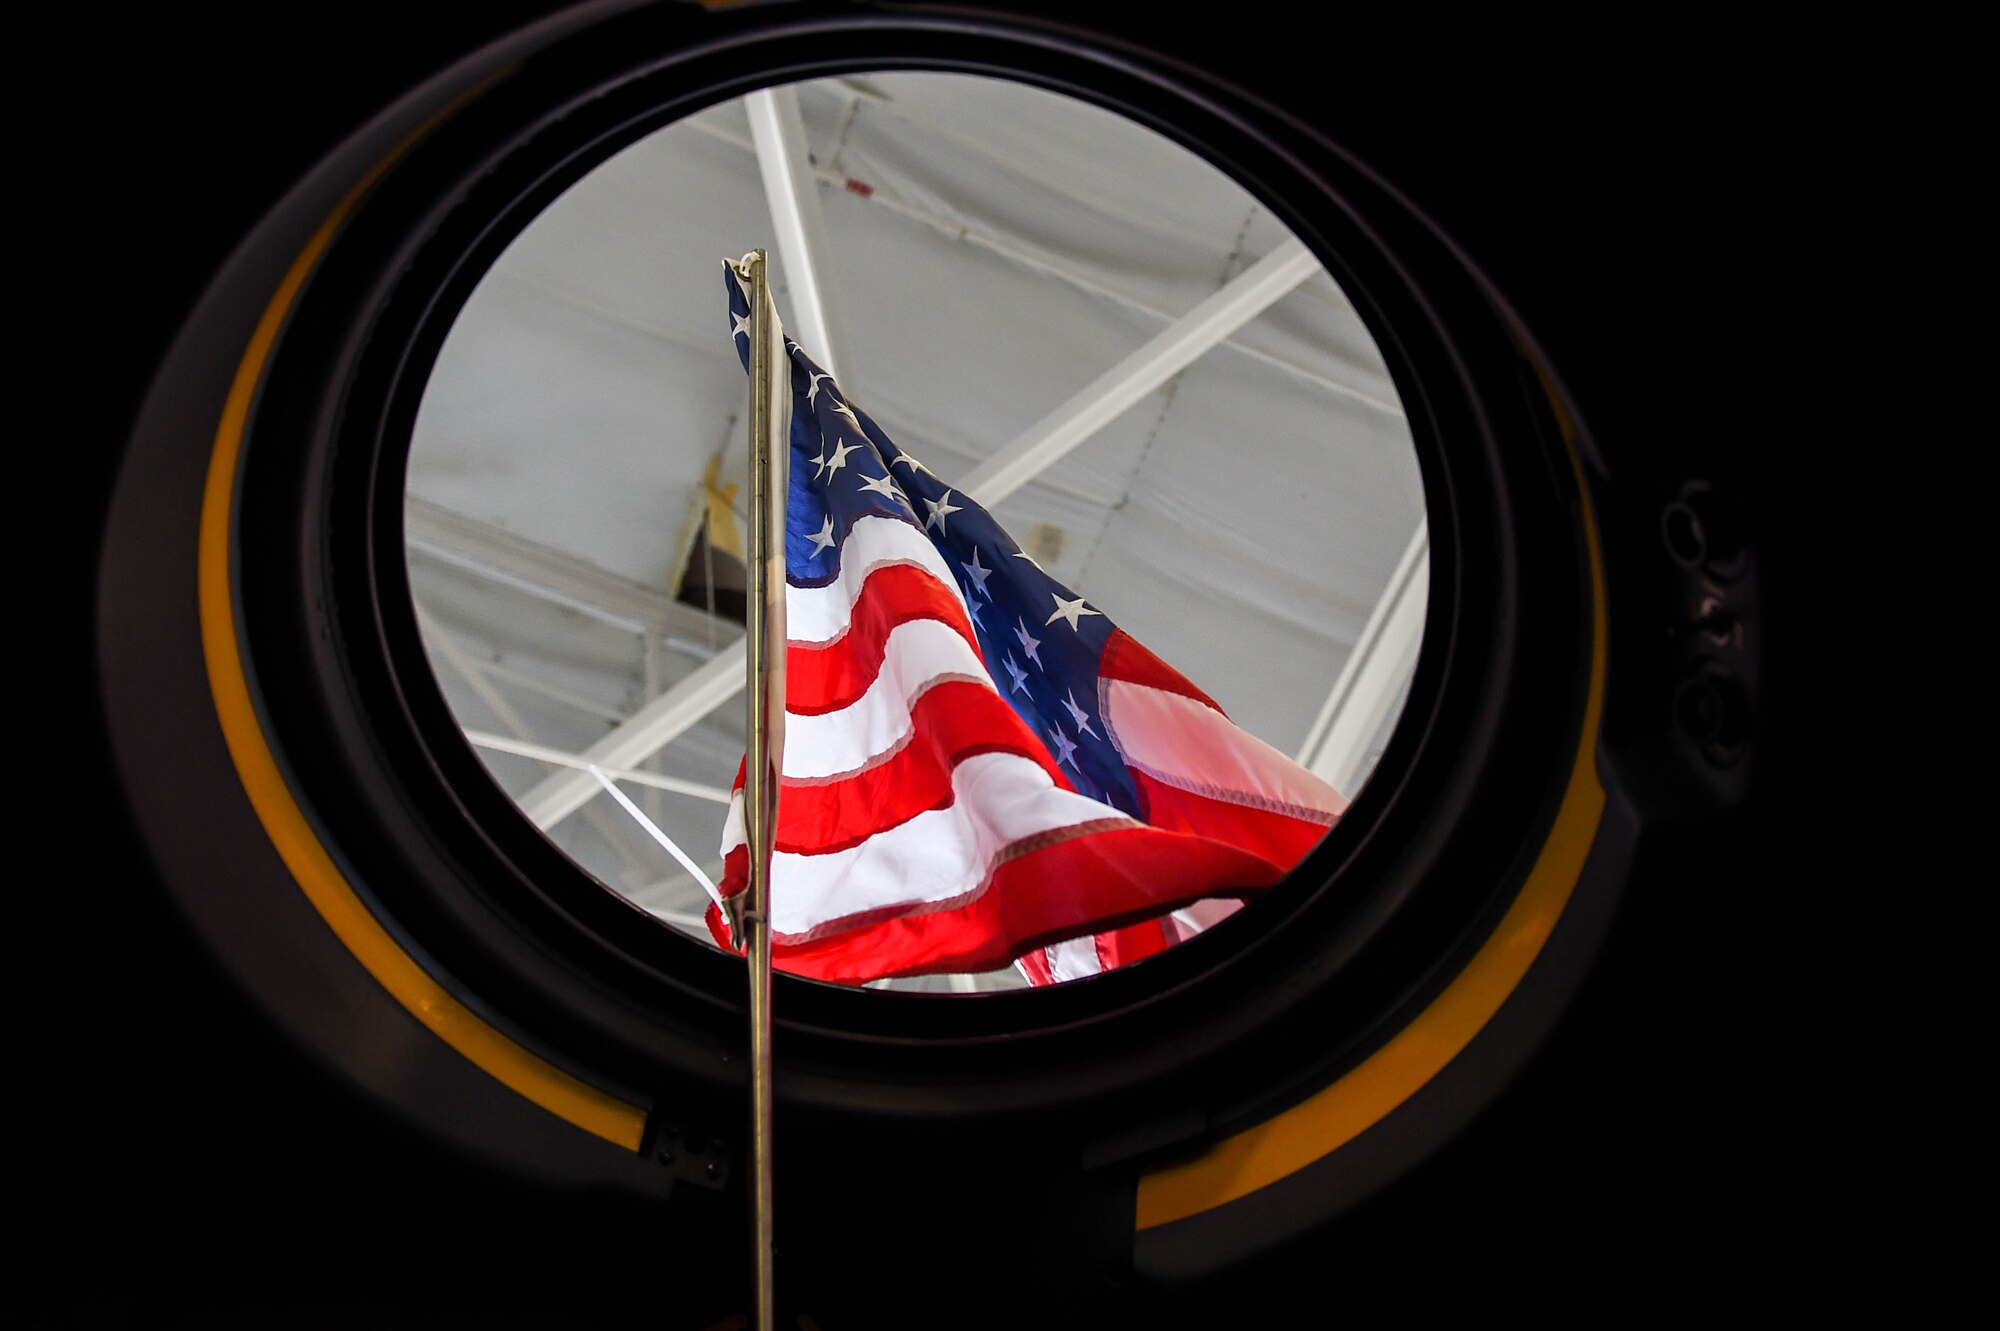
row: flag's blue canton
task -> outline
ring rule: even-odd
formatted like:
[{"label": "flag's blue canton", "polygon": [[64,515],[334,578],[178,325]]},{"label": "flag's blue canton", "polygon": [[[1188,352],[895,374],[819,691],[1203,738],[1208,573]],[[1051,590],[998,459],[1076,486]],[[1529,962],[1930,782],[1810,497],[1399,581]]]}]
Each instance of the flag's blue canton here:
[{"label": "flag's blue canton", "polygon": [[[846,402],[831,378],[787,338],[793,394],[787,533],[787,582],[802,587],[826,585],[837,573],[840,546],[857,518],[871,514],[900,519],[925,532],[958,577],[987,669],[1002,695],[1043,744],[1078,791],[1144,821],[1136,787],[1110,740],[1099,712],[1099,664],[1114,622],[1042,571],[979,505],[954,491],[886,437],[866,413]],[[726,277],[736,347],[749,369],[748,302],[740,282],[730,272]]]}]

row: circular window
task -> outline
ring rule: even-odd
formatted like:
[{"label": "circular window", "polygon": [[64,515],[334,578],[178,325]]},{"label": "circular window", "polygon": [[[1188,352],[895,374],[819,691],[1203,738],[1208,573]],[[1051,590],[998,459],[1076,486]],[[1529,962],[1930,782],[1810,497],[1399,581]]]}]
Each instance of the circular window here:
[{"label": "circular window", "polygon": [[[1328,272],[1271,209],[1216,167],[1157,131],[1079,99],[992,77],[885,70],[777,86],[709,106],[620,149],[555,198],[500,254],[455,318],[427,382],[409,446],[406,539],[419,623],[445,698],[497,782],[589,874],[675,928],[709,941],[732,778],[743,755],[747,388],[720,276],[721,257],[769,246],[783,323],[826,376],[803,371],[810,392],[859,406],[900,454],[835,437],[822,467],[801,439],[799,485],[878,487],[883,515],[900,503],[947,562],[981,660],[890,654],[906,696],[980,668],[1047,751],[1041,763],[1116,819],[1152,812],[1138,783],[1164,777],[1178,796],[1242,801],[1199,827],[1259,849],[1288,871],[1346,805],[1380,755],[1414,670],[1428,579],[1421,475],[1395,382],[1365,322]],[[808,697],[788,726],[801,801],[832,804],[831,771],[859,777],[913,746],[944,745],[943,761],[1019,740],[940,717],[947,695],[885,723],[876,696],[842,697],[842,710]],[[852,966],[895,964],[893,946],[834,973],[895,988],[973,992],[1088,974],[1201,931],[1240,904],[1220,891],[1142,924],[1053,944],[988,970],[886,980]],[[1121,727],[1101,668],[1112,623],[1195,685],[1246,738],[1208,760],[1181,763],[1130,708]],[[933,873],[940,839],[989,840],[982,862],[911,898],[912,911],[990,883],[1010,852],[976,813],[912,851],[881,842],[871,859]],[[860,859],[856,838],[921,827],[835,815],[806,848]],[[800,935],[899,894],[870,880],[799,916]],[[817,542],[798,550],[799,614],[814,619]],[[1243,761],[1262,764],[1257,789],[1233,791]],[[1079,634],[1097,653],[1073,662],[1059,654]],[[1214,874],[1185,888],[1253,886]],[[1301,827],[1269,829],[1294,804]]]}]

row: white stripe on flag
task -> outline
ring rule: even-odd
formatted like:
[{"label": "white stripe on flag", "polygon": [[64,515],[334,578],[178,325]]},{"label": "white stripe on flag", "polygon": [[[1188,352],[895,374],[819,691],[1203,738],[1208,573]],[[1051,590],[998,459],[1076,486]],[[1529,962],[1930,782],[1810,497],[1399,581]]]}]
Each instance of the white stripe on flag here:
[{"label": "white stripe on flag", "polygon": [[881,668],[862,696],[847,706],[818,715],[788,714],[784,775],[789,780],[820,781],[861,771],[900,749],[911,735],[913,702],[935,683],[947,680],[969,681],[996,692],[979,656],[956,629],[935,620],[911,620],[896,626],[887,637]]},{"label": "white stripe on flag", "polygon": [[1044,949],[1054,980],[1061,981],[1078,979],[1103,972],[1103,966],[1095,937],[1084,936],[1058,942]]},{"label": "white stripe on flag", "polygon": [[747,845],[747,830],[744,811],[745,803],[740,785],[732,793],[723,828],[720,851],[725,857],[733,849]]},{"label": "white stripe on flag", "polygon": [[[795,938],[836,920],[887,907],[947,902],[973,894],[1010,848],[1042,835],[1088,824],[1135,823],[1109,806],[1054,785],[1040,765],[1016,755],[996,752],[975,755],[961,762],[951,774],[955,801],[948,807],[927,811],[844,850],[815,855],[776,852],[772,872],[772,928],[776,934]],[[739,796],[732,804],[722,848],[724,854],[744,843]]]},{"label": "white stripe on flag", "polygon": [[853,606],[869,573],[877,568],[902,564],[913,565],[929,572],[962,606],[964,598],[942,555],[926,536],[906,521],[866,514],[855,521],[839,551],[839,572],[834,581],[823,587],[803,588],[787,584],[786,604],[789,641],[803,645],[831,643],[847,631]]},{"label": "white stripe on flag", "polygon": [[1240,899],[1222,898],[1205,898],[1173,912],[1169,918],[1178,942],[1184,942],[1209,928],[1240,909],[1243,903]]}]

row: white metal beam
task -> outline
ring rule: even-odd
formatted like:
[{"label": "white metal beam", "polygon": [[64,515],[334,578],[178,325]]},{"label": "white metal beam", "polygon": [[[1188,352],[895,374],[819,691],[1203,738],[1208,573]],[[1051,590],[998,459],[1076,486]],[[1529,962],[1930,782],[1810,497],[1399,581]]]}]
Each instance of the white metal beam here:
[{"label": "white metal beam", "polygon": [[1320,269],[1318,262],[1300,241],[1289,240],[1200,303],[962,478],[959,490],[991,508],[1058,459]]},{"label": "white metal beam", "polygon": [[669,596],[571,555],[421,500],[408,500],[404,514],[406,544],[410,549],[622,627],[663,635],[674,634],[699,640],[715,623],[701,610],[679,603]]},{"label": "white metal beam", "polygon": [[648,702],[627,721],[584,750],[586,769],[555,772],[520,798],[520,807],[540,828],[548,829],[582,806],[601,789],[587,771],[589,764],[648,785],[647,776],[632,769],[746,687],[745,649],[740,638],[663,693]]},{"label": "white metal beam", "polygon": [[1421,523],[1406,547],[1298,753],[1297,760],[1352,799],[1370,756],[1370,748],[1404,693],[1420,647],[1428,593],[1428,527]]},{"label": "white metal beam", "polygon": [[[1099,281],[1083,271],[1054,260],[1039,251],[967,224],[964,220],[934,212],[883,189],[871,189],[861,196],[866,202],[1003,257],[1010,262],[1055,278],[1079,290],[1107,299],[1122,307],[1156,319],[1169,320],[1175,317],[1143,299]],[[1236,352],[1279,369],[1334,394],[1356,401],[1398,420],[1406,414],[1392,393],[1385,399],[1377,388],[1367,389],[1329,378],[1320,372],[1257,347],[1231,340],[1224,344]],[[684,123],[718,140],[752,152],[756,145],[709,119],[696,118]],[[1345,311],[1353,308],[1343,292],[1330,281],[1307,289],[1316,297]],[[813,175],[820,182],[838,187],[853,183],[841,172],[825,164],[814,164]]]},{"label": "white metal beam", "polygon": [[[454,637],[431,617],[421,616],[425,639],[514,736],[514,752],[520,752],[520,747],[540,747],[532,743],[530,729],[518,713],[481,673],[476,663]],[[585,810],[586,819],[616,854],[635,870],[644,867],[616,831],[612,820],[602,817],[595,808]],[[486,747],[498,749],[506,746],[490,742]],[[466,730],[467,738],[476,744],[472,738],[477,732]]]},{"label": "white metal beam", "polygon": [[792,316],[798,325],[792,335],[822,368],[839,380],[837,324],[828,297],[827,251],[817,198],[817,183],[795,89],[786,85],[752,92],[744,100],[772,220]]},{"label": "white metal beam", "polygon": [[468,742],[479,748],[526,757],[557,766],[584,772],[601,771],[610,779],[627,781],[656,790],[680,794],[724,805],[730,803],[731,793],[728,789],[643,770],[606,769],[581,755],[551,746],[469,729],[464,732]]},{"label": "white metal beam", "polygon": [[[967,475],[961,489],[988,506],[1001,501],[1195,359],[1320,269],[1305,245],[1293,240],[1273,251],[1180,318]],[[744,646],[739,639],[594,745],[583,756],[604,768],[635,766],[745,688]],[[551,775],[522,798],[521,806],[541,828],[549,828],[592,798],[599,788],[586,772],[565,771]]]}]

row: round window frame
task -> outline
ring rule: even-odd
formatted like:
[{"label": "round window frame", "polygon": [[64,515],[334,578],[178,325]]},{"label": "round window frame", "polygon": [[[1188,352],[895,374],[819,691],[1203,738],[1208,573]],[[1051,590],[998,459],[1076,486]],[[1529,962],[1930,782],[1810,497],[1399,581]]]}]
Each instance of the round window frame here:
[{"label": "round window frame", "polygon": [[[1462,421],[1503,403],[1521,434],[1502,474],[1542,493],[1536,512],[1561,515],[1560,540],[1532,531],[1542,561],[1568,575],[1535,603],[1569,638],[1568,671],[1512,716],[1468,705],[1469,620],[1433,614],[1411,699],[1374,782],[1299,874],[1323,879],[1318,889],[1127,971],[1050,991],[943,999],[781,983],[777,1003],[795,1052],[787,1065],[791,1101],[866,1119],[922,1109],[984,1128],[1067,1119],[1064,1135],[1098,1140],[1128,1130],[1133,1106],[1153,1097],[1205,1105],[1193,1131],[1149,1138],[1125,1158],[1217,1140],[1303,1103],[1384,1045],[1453,981],[1517,893],[1591,734],[1585,715],[1602,680],[1591,637],[1603,630],[1575,434],[1546,369],[1475,274],[1386,188],[1304,126],[1195,71],[1104,36],[993,15],[910,16],[860,12],[829,17],[754,16],[701,51],[725,63],[755,49],[755,87],[835,69],[768,58],[839,31],[940,69],[939,45],[989,43],[1035,54],[1037,79],[1058,59],[1091,70],[1090,99],[1131,116],[1103,93],[1113,82],[1171,97],[1202,89],[1217,133],[1264,131],[1264,166],[1341,176],[1355,234],[1382,248],[1376,286],[1353,280],[1352,256],[1291,214],[1286,221],[1370,311],[1406,282],[1397,315],[1373,329],[1386,350],[1449,324],[1453,332],[1420,358],[1481,385],[1454,402],[1434,378],[1397,387],[1440,422],[1424,481],[1434,534],[1432,604],[1474,616],[1489,656],[1523,627],[1517,585],[1474,607],[1480,552],[1527,514],[1500,503],[1473,542],[1438,513],[1464,514],[1477,498]],[[244,466],[227,491],[231,592],[244,635],[249,701],[304,825],[390,940],[476,1018],[562,1072],[612,1097],[658,1105],[666,1089],[727,1116],[742,1076],[722,1060],[740,1026],[725,956],[655,965],[620,941],[637,922],[566,888],[547,900],[551,847],[521,821],[486,816],[493,788],[424,674],[400,560],[399,477],[355,441],[370,392],[394,403],[411,356],[383,365],[384,312],[442,309],[441,284],[421,293],[422,247],[445,244],[453,267],[486,250],[449,241],[474,215],[437,197],[440,178],[493,182],[481,125],[529,106],[547,124],[603,107],[609,49],[648,24],[674,31],[683,16],[625,14],[552,44],[454,106],[404,104],[390,120],[407,143],[357,172],[352,154],[337,167],[352,197],[311,224],[325,243],[298,272],[243,423]],[[1541,775],[1499,803],[1474,801],[1483,783],[1438,770],[1435,747],[1451,737],[1492,746],[1502,730]],[[1383,843],[1429,826],[1451,834],[1418,865]],[[1373,886],[1369,902],[1313,906],[1341,879]],[[1195,149],[1288,214],[1287,201],[1216,158],[1209,143]],[[1402,965],[1366,958],[1382,930],[1397,932]],[[676,47],[648,75],[684,77],[690,53]],[[1418,916],[1411,900],[1448,879],[1458,886]],[[311,476],[312,502],[263,502]],[[558,112],[542,98],[567,81],[572,95]],[[841,68],[884,67],[879,53]],[[1348,1013],[1329,1038],[1326,1012]]]}]

